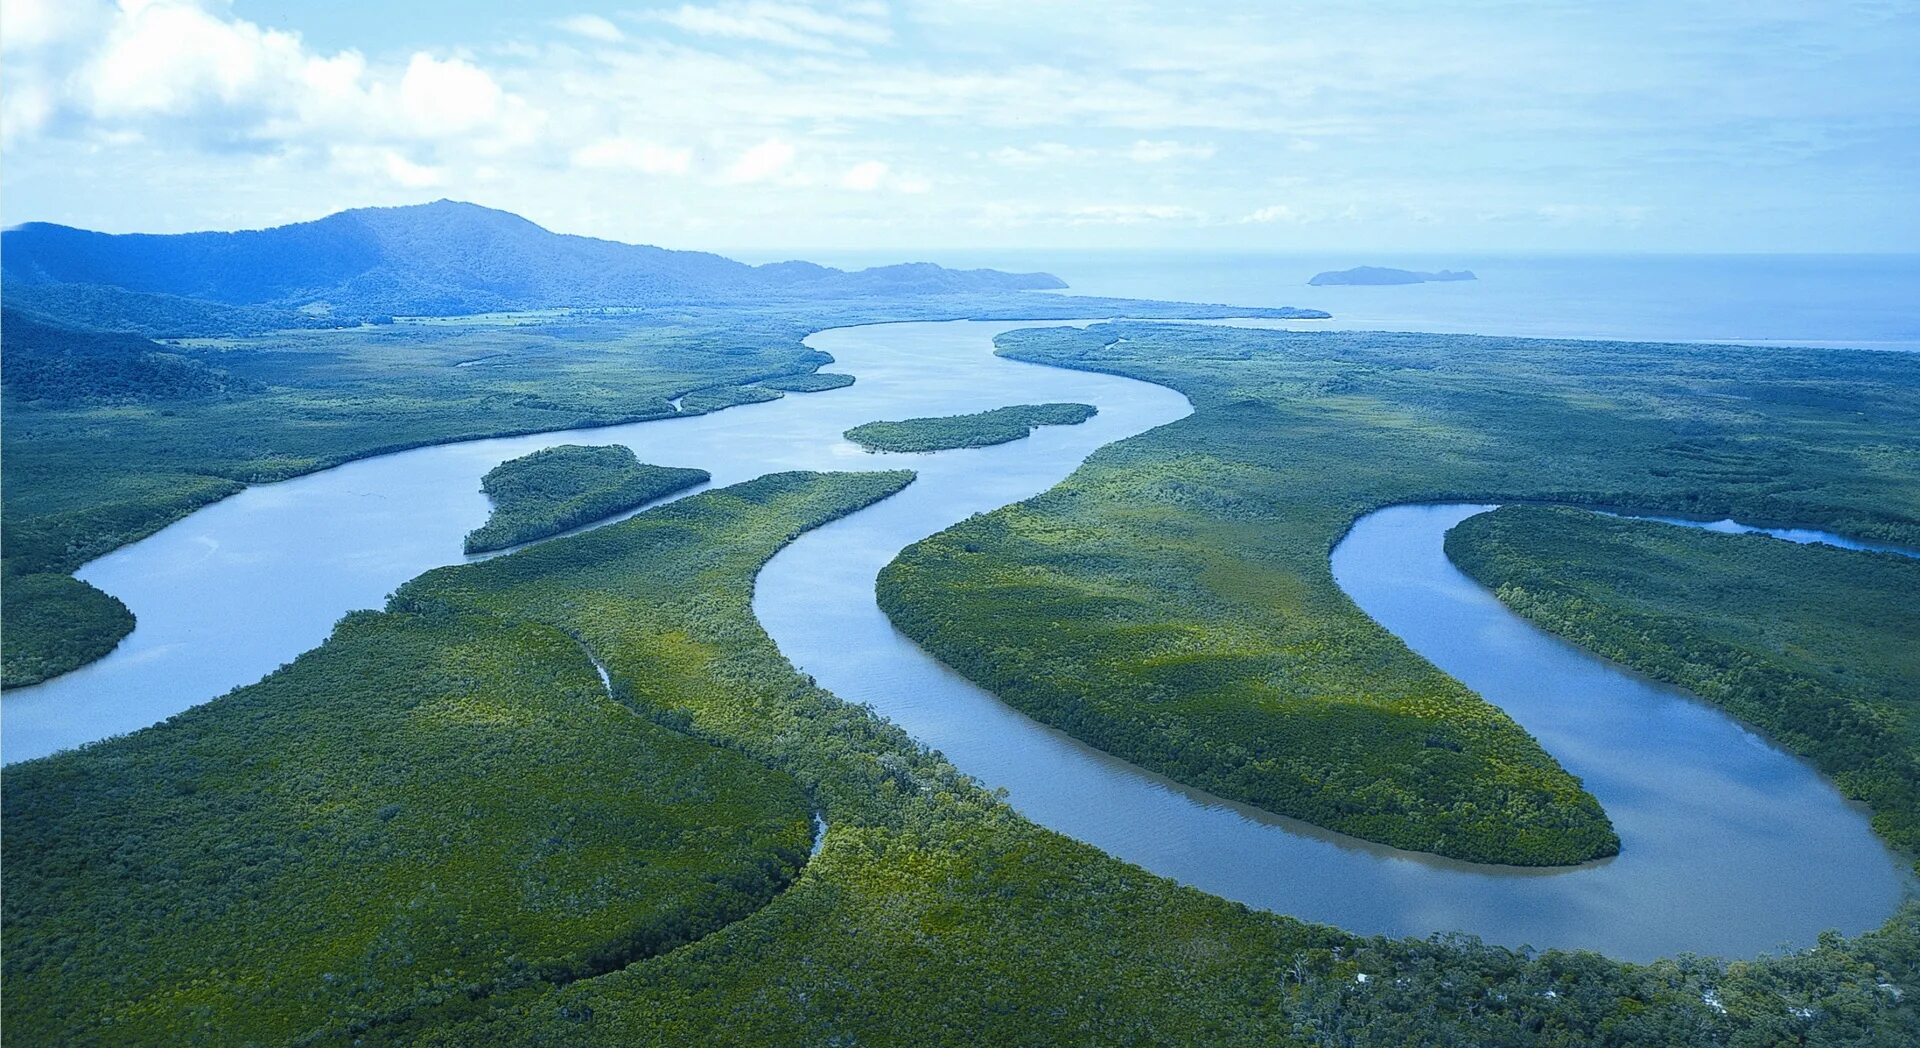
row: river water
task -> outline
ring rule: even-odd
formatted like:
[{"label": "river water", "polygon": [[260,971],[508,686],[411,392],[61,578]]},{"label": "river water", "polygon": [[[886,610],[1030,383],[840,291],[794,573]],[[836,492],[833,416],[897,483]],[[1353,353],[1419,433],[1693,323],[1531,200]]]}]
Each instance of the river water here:
[{"label": "river water", "polygon": [[[84,567],[80,576],[127,601],[140,625],[112,655],[73,674],[6,696],[0,754],[14,762],[145,726],[259,677],[322,640],[341,613],[379,605],[395,586],[429,568],[461,561],[461,538],[488,514],[478,478],[499,461],[559,443],[627,444],[646,462],[708,469],[720,486],[776,470],[915,468],[920,479],[898,496],[803,536],[769,563],[757,582],[754,610],[789,659],[846,700],[867,703],[992,787],[1029,818],[1169,877],[1260,907],[1370,933],[1421,935],[1459,929],[1503,944],[1594,948],[1630,959],[1687,951],[1744,954],[1809,941],[1826,927],[1854,933],[1882,922],[1907,888],[1902,864],[1868,830],[1865,817],[1808,767],[1708,707],[1578,651],[1522,622],[1445,561],[1440,543],[1448,526],[1484,506],[1396,507],[1363,518],[1333,554],[1336,577],[1360,606],[1430,659],[1513,714],[1600,797],[1624,839],[1621,857],[1576,869],[1548,871],[1476,866],[1388,849],[1217,799],[1135,768],[1024,718],[932,659],[892,628],[874,602],[874,576],[903,546],[964,518],[1035,494],[1061,480],[1098,446],[1185,416],[1191,408],[1177,392],[1123,378],[1048,368],[992,357],[992,336],[1027,323],[957,322],[832,329],[807,340],[859,379],[855,386],[681,419],[466,443],[398,453],[243,492]],[[928,455],[868,454],[839,435],[857,423],[1043,401],[1092,402],[1101,413],[1081,426],[1047,427],[1016,443]]]}]

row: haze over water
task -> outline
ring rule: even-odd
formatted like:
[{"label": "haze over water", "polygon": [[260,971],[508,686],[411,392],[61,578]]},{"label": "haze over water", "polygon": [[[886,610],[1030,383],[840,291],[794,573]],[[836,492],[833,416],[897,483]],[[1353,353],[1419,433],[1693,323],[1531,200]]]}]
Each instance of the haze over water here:
[{"label": "haze over water", "polygon": [[[951,266],[1050,271],[1070,284],[1067,294],[1168,299],[1252,306],[1298,306],[1327,310],[1333,320],[1284,325],[1296,329],[1386,330],[1645,341],[1742,341],[1920,351],[1920,254],[1846,255],[1792,255],[1398,254],[1386,251],[1355,254],[1156,251],[1053,251],[933,252],[925,258]],[[1375,264],[1416,270],[1471,269],[1477,281],[1367,287],[1308,286],[1314,273]],[[897,254],[825,252],[810,255],[830,265],[863,265],[898,259]],[[750,261],[770,261],[774,255],[751,254]]]}]

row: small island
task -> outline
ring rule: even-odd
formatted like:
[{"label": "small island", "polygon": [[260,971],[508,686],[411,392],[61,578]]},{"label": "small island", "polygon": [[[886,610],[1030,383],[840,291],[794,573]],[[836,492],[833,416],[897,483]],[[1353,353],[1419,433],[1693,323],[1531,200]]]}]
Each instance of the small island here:
[{"label": "small island", "polygon": [[631,449],[624,446],[561,445],[503,462],[484,475],[481,487],[495,505],[488,522],[465,537],[465,551],[470,554],[487,552],[549,537],[709,481],[711,476],[704,470],[641,464]]},{"label": "small island", "polygon": [[827,391],[851,386],[855,381],[854,376],[842,373],[824,372],[814,372],[805,374],[783,376],[761,380],[756,384],[761,387],[778,391],[802,393]]},{"label": "small island", "polygon": [[1314,276],[1308,283],[1313,286],[1369,286],[1410,284],[1428,282],[1469,281],[1478,279],[1471,270],[1425,272],[1373,266],[1360,266],[1348,270],[1323,272]]},{"label": "small island", "polygon": [[900,452],[925,452],[995,445],[1027,437],[1037,426],[1080,424],[1098,413],[1094,406],[1077,403],[1048,403],[1005,407],[968,415],[871,422],[847,430],[844,436],[871,451]]}]

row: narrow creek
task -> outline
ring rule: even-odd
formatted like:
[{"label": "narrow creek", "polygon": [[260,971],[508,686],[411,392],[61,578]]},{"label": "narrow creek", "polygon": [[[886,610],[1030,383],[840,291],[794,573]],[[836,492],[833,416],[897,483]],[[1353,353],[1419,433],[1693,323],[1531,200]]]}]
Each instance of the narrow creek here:
[{"label": "narrow creek", "polygon": [[[1370,933],[1417,935],[1459,930],[1511,945],[1583,947],[1635,959],[1686,951],[1743,954],[1809,941],[1829,926],[1854,933],[1882,922],[1907,888],[1902,864],[1870,834],[1865,817],[1804,763],[1775,749],[1719,712],[1574,649],[1520,621],[1444,560],[1443,532],[1478,507],[1396,507],[1364,518],[1334,552],[1335,575],[1359,605],[1420,652],[1510,712],[1601,797],[1626,842],[1617,860],[1554,872],[1475,866],[1383,848],[1192,791],[1075,742],[1018,714],[939,664],[894,630],[874,603],[874,576],[902,547],[961,519],[1045,491],[1101,445],[1185,416],[1191,407],[1174,391],[1124,378],[1040,367],[991,356],[993,335],[1032,323],[955,322],[833,329],[807,339],[859,380],[853,387],[655,422],[414,449],[243,492],[86,566],[79,575],[127,602],[140,625],[113,655],[77,672],[6,696],[0,754],[10,763],[139,728],[256,679],[320,641],[346,610],[378,606],[396,585],[432,567],[461,561],[461,538],[488,514],[478,478],[499,461],[559,443],[627,444],[646,462],[708,469],[719,486],[781,469],[916,469],[921,478],[898,496],[803,536],[769,562],[756,583],[755,612],[789,659],[847,701],[869,704],[1010,800],[1026,817],[1167,876],[1252,905]],[[1042,400],[1091,402],[1101,413],[1081,426],[1046,427],[1013,444],[924,455],[868,454],[840,437],[845,428],[876,419],[952,414]]]}]

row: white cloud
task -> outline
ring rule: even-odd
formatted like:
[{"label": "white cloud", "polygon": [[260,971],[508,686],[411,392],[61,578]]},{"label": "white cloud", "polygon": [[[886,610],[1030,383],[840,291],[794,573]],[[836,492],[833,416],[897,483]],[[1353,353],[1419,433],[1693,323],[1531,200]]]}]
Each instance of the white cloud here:
[{"label": "white cloud", "polygon": [[263,105],[284,86],[299,83],[307,57],[296,35],[263,29],[249,22],[223,20],[188,2],[129,3],[121,8],[101,48],[79,76],[90,109],[95,115],[109,118],[183,113],[203,105]]},{"label": "white cloud", "polygon": [[1258,224],[1286,222],[1288,223],[1300,221],[1300,215],[1294,207],[1287,205],[1269,205],[1257,209],[1247,215],[1241,220],[1243,223]]},{"label": "white cloud", "polygon": [[423,51],[413,55],[399,84],[400,105],[416,131],[426,135],[458,135],[473,131],[490,122],[501,110],[503,92],[487,72],[462,59],[438,60]]},{"label": "white cloud", "polygon": [[983,208],[978,216],[981,224],[997,226],[1129,226],[1164,223],[1200,224],[1207,220],[1205,212],[1182,205],[1164,204],[1105,204],[1059,207],[1050,207],[1003,203],[992,203]]},{"label": "white cloud", "polygon": [[885,7],[871,4],[845,5],[840,15],[810,5],[772,0],[747,0],[706,6],[689,4],[653,16],[673,26],[694,35],[745,40],[804,50],[829,51],[856,49],[857,45],[880,45],[892,40],[892,31],[884,23]]},{"label": "white cloud", "polygon": [[1128,157],[1138,163],[1160,163],[1172,160],[1204,160],[1212,158],[1216,151],[1212,144],[1190,144],[1170,140],[1152,141],[1143,139],[1135,142],[1127,152]]},{"label": "white cloud", "polygon": [[796,157],[796,150],[791,144],[779,139],[769,139],[748,149],[725,171],[724,180],[733,183],[750,183],[766,181],[786,169]]},{"label": "white cloud", "polygon": [[1041,167],[1065,164],[1124,159],[1140,164],[1156,164],[1176,160],[1204,160],[1215,156],[1216,148],[1210,144],[1192,144],[1171,140],[1149,140],[1141,139],[1124,148],[1100,148],[1070,145],[1053,141],[1045,141],[1023,146],[1007,146],[993,151],[989,156],[995,163],[1012,167]]},{"label": "white cloud", "polygon": [[408,188],[423,188],[443,185],[446,173],[441,168],[418,164],[395,152],[389,151],[384,158],[387,173],[397,183]]},{"label": "white cloud", "polygon": [[871,192],[881,187],[889,172],[889,165],[878,161],[867,161],[855,165],[847,170],[839,181],[842,187],[854,190]]},{"label": "white cloud", "polygon": [[1072,146],[1057,142],[1042,142],[1022,147],[1007,146],[994,151],[989,155],[995,163],[1013,167],[1036,167],[1078,162],[1093,159],[1100,155],[1098,150]]},{"label": "white cloud", "polygon": [[1071,209],[1066,215],[1073,224],[1107,224],[1130,225],[1153,222],[1197,222],[1205,219],[1204,213],[1189,207],[1178,205],[1093,205]]},{"label": "white cloud", "polygon": [[[1912,98],[1920,97],[1919,24],[1845,4],[1815,15],[1781,2],[1682,15],[1640,0],[1611,15],[1589,5],[1498,5],[1431,17],[1401,3],[1393,16],[1350,5],[1207,4],[1194,14],[1136,0],[650,0],[618,15],[563,3],[535,16],[441,11],[411,19],[404,49],[377,7],[329,8],[327,45],[294,33],[318,7],[221,0],[0,0],[5,82],[0,98],[9,216],[116,225],[256,222],[334,205],[405,200],[410,184],[512,206],[568,228],[697,244],[927,242],[980,217],[1033,229],[1025,244],[1247,243],[1285,231],[1344,245],[1363,229],[1433,245],[1688,246],[1764,249],[1768,243],[1898,250],[1920,235],[1910,187],[1920,150]],[[632,174],[656,176],[646,209],[624,206]],[[276,11],[272,24],[235,11]]]},{"label": "white cloud", "polygon": [[575,166],[592,169],[632,171],[651,175],[684,174],[690,169],[693,154],[690,148],[664,146],[653,142],[626,138],[604,138],[574,150],[570,157]]},{"label": "white cloud", "polygon": [[39,83],[9,83],[7,91],[0,93],[0,139],[9,142],[32,134],[45,125],[55,110],[55,100],[50,92]]},{"label": "white cloud", "polygon": [[296,33],[264,28],[193,0],[130,0],[73,23],[93,27],[83,39],[42,16],[8,1],[6,28],[26,24],[37,51],[10,36],[5,130],[9,143],[58,123],[87,128],[91,136],[165,127],[167,139],[186,142],[257,143],[266,148],[423,141],[470,135],[479,152],[528,142],[541,117],[531,106],[502,89],[491,73],[467,59],[415,52],[403,68],[373,69],[360,51],[315,52]]},{"label": "white cloud", "polygon": [[562,29],[579,36],[606,43],[618,43],[625,39],[625,35],[619,27],[605,17],[591,14],[578,14],[559,20],[556,24]]},{"label": "white cloud", "polygon": [[442,167],[416,162],[397,150],[356,145],[341,145],[328,150],[328,158],[332,170],[338,174],[361,177],[377,183],[384,183],[406,189],[418,189],[438,187],[447,183],[447,171]]},{"label": "white cloud", "polygon": [[8,52],[30,52],[97,35],[112,13],[108,5],[92,0],[9,0],[0,6],[0,48]]}]

